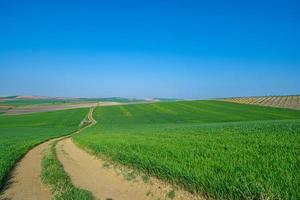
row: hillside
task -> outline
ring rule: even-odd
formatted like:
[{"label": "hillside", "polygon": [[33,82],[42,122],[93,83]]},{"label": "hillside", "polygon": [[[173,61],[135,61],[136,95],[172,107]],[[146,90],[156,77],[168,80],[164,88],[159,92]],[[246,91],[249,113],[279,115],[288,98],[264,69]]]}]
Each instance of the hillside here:
[{"label": "hillside", "polygon": [[227,98],[221,99],[221,100],[229,102],[245,104],[251,104],[265,106],[277,107],[295,109],[300,110],[300,95],[292,95],[290,96],[271,96],[251,97],[245,97]]},{"label": "hillside", "polygon": [[115,106],[111,107],[96,107],[94,115],[95,120],[101,122],[86,130],[81,134],[74,136],[74,141],[81,147],[101,158],[105,158],[114,162],[121,163],[142,171],[147,174],[153,175],[183,187],[188,190],[209,198],[218,199],[274,199],[299,199],[299,194],[297,181],[299,177],[298,155],[299,149],[298,141],[300,140],[300,112],[295,110],[248,105],[217,101],[189,101],[187,102],[179,102]]}]

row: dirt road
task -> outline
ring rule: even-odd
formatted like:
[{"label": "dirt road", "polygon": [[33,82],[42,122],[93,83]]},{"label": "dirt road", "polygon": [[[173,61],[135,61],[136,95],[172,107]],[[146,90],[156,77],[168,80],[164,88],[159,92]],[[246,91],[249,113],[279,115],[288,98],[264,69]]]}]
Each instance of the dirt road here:
[{"label": "dirt road", "polygon": [[[73,142],[71,138],[66,138],[60,141],[59,141],[56,147],[57,155],[59,160],[62,164],[66,172],[70,177],[73,184],[78,187],[91,191],[93,195],[96,199],[130,200],[171,199],[177,200],[194,199],[202,199],[189,193],[181,190],[174,191],[171,185],[162,182],[154,178],[150,178],[146,181],[142,176],[134,175],[132,170],[111,165],[109,168],[106,162],[98,158],[96,158],[85,151],[77,147]],[[92,122],[90,126],[91,126],[97,123],[93,118],[93,109],[90,109],[88,116],[89,121]]]},{"label": "dirt road", "polygon": [[[123,166],[107,165],[106,162],[91,155],[85,151],[79,148],[73,143],[71,138],[68,136],[55,139],[59,141],[56,146],[56,150],[59,161],[61,162],[66,172],[70,177],[73,184],[78,187],[91,191],[95,199],[131,200],[143,200],[158,199],[162,200],[166,199],[181,200],[196,200],[203,199],[198,196],[193,195],[183,190],[174,190],[172,186],[155,178],[150,178],[145,176],[137,175],[131,170]],[[0,197],[0,199],[25,200],[50,200],[52,196],[50,191],[46,186],[42,184],[40,176],[41,172],[41,160],[44,152],[54,140],[52,140],[41,144],[29,151],[26,155],[17,165],[11,174],[11,178],[3,193]],[[94,108],[90,108],[87,118],[89,125],[78,131],[77,134],[84,129],[97,124],[93,117],[93,112]]]},{"label": "dirt road", "polygon": [[43,152],[53,140],[48,141],[37,146],[28,152],[20,161],[16,166],[12,172],[11,177],[8,182],[4,189],[4,193],[0,195],[0,199],[25,200],[47,200],[51,199],[51,193],[49,189],[43,184],[40,178],[41,168],[41,161],[43,154]]},{"label": "dirt road", "polygon": [[[50,200],[52,196],[49,188],[42,183],[40,175],[41,173],[41,161],[43,157],[45,149],[48,149],[50,144],[55,141],[64,138],[68,138],[65,136],[50,140],[39,145],[30,150],[16,165],[12,172],[10,173],[10,177],[0,195],[0,200]],[[95,108],[90,108],[89,112],[87,117],[89,122],[91,122],[86,128],[95,124],[97,122],[92,118],[93,109]]]}]

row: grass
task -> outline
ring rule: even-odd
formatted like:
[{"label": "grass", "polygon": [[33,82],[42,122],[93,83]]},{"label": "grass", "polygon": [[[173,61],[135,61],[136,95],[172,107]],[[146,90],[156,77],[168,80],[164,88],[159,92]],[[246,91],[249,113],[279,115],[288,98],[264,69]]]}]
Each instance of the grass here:
[{"label": "grass", "polygon": [[19,106],[39,105],[45,104],[47,105],[52,104],[54,105],[67,103],[71,103],[72,101],[67,100],[51,99],[21,99],[17,100],[11,100],[3,102],[0,103],[2,105]]},{"label": "grass", "polygon": [[[66,172],[65,172],[63,167],[57,157],[56,150],[56,145],[58,141],[54,141],[50,146],[47,153],[44,156],[42,160],[42,170],[41,175],[43,183],[47,184],[50,188],[54,196],[53,199],[56,200],[93,200],[94,198],[91,192],[74,186],[72,183],[70,178]],[[78,130],[82,130],[87,127],[90,123],[86,117],[80,122]]]},{"label": "grass", "polygon": [[85,101],[105,102],[115,102],[124,103],[137,102],[146,101],[142,99],[127,98],[119,97],[108,97],[106,98],[80,98],[80,100]]},{"label": "grass", "polygon": [[97,99],[93,99],[85,98],[87,99],[81,98],[77,98],[79,99],[12,99],[7,101],[1,102],[0,101],[0,105],[17,106],[22,106],[41,105],[60,105],[70,103],[80,103],[97,102],[101,100]]},{"label": "grass", "polygon": [[42,162],[42,172],[41,176],[44,183],[50,186],[51,190],[55,200],[92,200],[94,199],[91,192],[88,191],[77,187],[73,186],[71,181],[69,177],[64,170],[63,167],[57,158],[55,147],[56,143],[53,143],[50,148],[46,155],[43,157]]},{"label": "grass", "polygon": [[170,190],[172,191],[168,192],[168,195],[167,193],[168,198],[173,199],[175,198],[176,194],[175,195],[175,190]]},{"label": "grass", "polygon": [[300,199],[300,177],[299,173],[300,169],[300,111],[238,104],[214,101],[191,101],[189,102],[180,102],[136,105],[128,105],[109,107],[99,107],[95,109],[94,118],[99,122],[94,126],[89,128],[74,137],[75,142],[83,148],[87,148],[97,156],[124,164],[177,185],[181,186],[190,191],[198,193],[210,198],[225,199]]},{"label": "grass", "polygon": [[40,143],[46,140],[68,134],[76,130],[81,121],[85,116],[88,110],[89,109],[75,109],[59,111],[55,111],[44,113],[28,114],[24,115],[6,116],[0,116],[0,187],[2,187],[8,174],[17,161],[23,157],[31,148]]},{"label": "grass", "polygon": [[126,103],[143,101],[145,100],[135,99],[123,98],[119,97],[101,98],[84,98],[64,99],[14,99],[14,96],[10,97],[12,98],[8,98],[9,100],[1,102],[0,101],[0,105],[17,106],[21,106],[40,105],[59,105],[67,103],[79,103],[98,102],[115,102]]}]

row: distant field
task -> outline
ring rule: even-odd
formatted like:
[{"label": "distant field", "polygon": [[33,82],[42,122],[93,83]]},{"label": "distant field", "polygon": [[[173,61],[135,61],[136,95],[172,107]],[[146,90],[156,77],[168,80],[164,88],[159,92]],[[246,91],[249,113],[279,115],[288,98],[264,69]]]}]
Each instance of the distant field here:
[{"label": "distant field", "polygon": [[72,103],[80,103],[107,102],[113,102],[128,103],[133,102],[146,101],[145,100],[116,97],[106,98],[44,98],[33,97],[31,98],[24,98],[16,96],[11,96],[7,97],[1,97],[0,100],[0,106],[20,106],[41,105],[58,105]]},{"label": "distant field", "polygon": [[62,110],[80,108],[85,108],[92,107],[98,105],[100,106],[114,104],[118,104],[113,102],[93,103],[83,102],[81,103],[72,103],[60,104],[52,105],[38,104],[27,106],[23,106],[12,108],[14,109],[3,110],[5,115],[15,115],[26,114],[44,112],[59,110]]},{"label": "distant field", "polygon": [[60,104],[69,103],[73,101],[65,100],[60,100],[44,99],[23,99],[21,100],[9,100],[4,102],[0,102],[1,105],[19,106],[24,106],[40,104]]},{"label": "distant field", "polygon": [[60,111],[56,111],[45,113],[29,114],[25,115],[9,116],[0,116],[0,187],[4,185],[5,177],[18,160],[30,149],[35,145],[46,140],[51,138],[60,136],[65,135],[76,130],[81,121],[87,113],[88,109],[77,109]]},{"label": "distant field", "polygon": [[[34,96],[7,96],[5,97],[0,97],[0,115],[3,114],[13,115],[18,114],[24,114],[40,112],[44,112],[56,110],[60,110],[78,108],[90,107],[99,104],[99,106],[118,104],[140,103],[157,101],[155,100],[147,100],[127,98],[116,97],[104,98],[57,98]],[[173,99],[162,99],[158,101],[173,101]]]},{"label": "distant field", "polygon": [[4,97],[0,97],[0,115],[3,114],[11,115],[44,112],[56,110],[60,110],[78,108],[92,107],[97,105],[100,106],[104,106],[120,104],[142,103],[165,102],[169,102],[176,101],[179,99],[163,98],[146,99],[124,98],[120,97],[98,98],[57,98],[38,96],[8,96]]},{"label": "distant field", "polygon": [[13,107],[14,106],[4,105],[0,105],[0,115],[3,114],[8,111],[12,109]]},{"label": "distant field", "polygon": [[287,108],[296,109],[300,110],[300,95],[297,95],[293,96],[277,96],[257,97],[248,97],[228,98],[222,100],[224,101],[238,103],[246,104],[250,104],[266,106],[277,107]]},{"label": "distant field", "polygon": [[95,109],[94,117],[98,122],[95,126],[88,129],[78,135],[74,136],[74,141],[83,148],[87,148],[97,155],[135,168],[182,186],[191,191],[210,197],[220,199],[300,199],[299,184],[300,159],[299,155],[300,149],[299,143],[300,139],[300,111],[238,104],[218,101],[190,101],[188,102],[180,102],[99,107]]}]

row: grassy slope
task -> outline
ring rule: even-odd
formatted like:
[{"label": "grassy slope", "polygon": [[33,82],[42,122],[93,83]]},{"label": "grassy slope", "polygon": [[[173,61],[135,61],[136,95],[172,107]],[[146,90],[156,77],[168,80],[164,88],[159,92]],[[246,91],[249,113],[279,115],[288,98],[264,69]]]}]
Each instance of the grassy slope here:
[{"label": "grassy slope", "polygon": [[5,177],[17,161],[31,148],[35,145],[50,138],[51,138],[67,134],[77,129],[80,122],[85,116],[88,109],[74,109],[72,110],[56,111],[44,113],[29,114],[25,115],[7,116],[0,116],[0,186],[4,184]]},{"label": "grassy slope", "polygon": [[97,155],[106,156],[115,161],[132,166],[150,174],[159,176],[164,179],[183,186],[189,190],[204,194],[210,197],[224,199],[261,199],[268,198],[299,199],[299,164],[300,118],[300,112],[298,111],[212,101],[195,101],[191,102],[184,102],[103,107],[98,107],[95,111],[94,117],[98,122],[95,126],[85,130],[82,134],[74,136],[76,143],[83,147],[88,148]]}]

